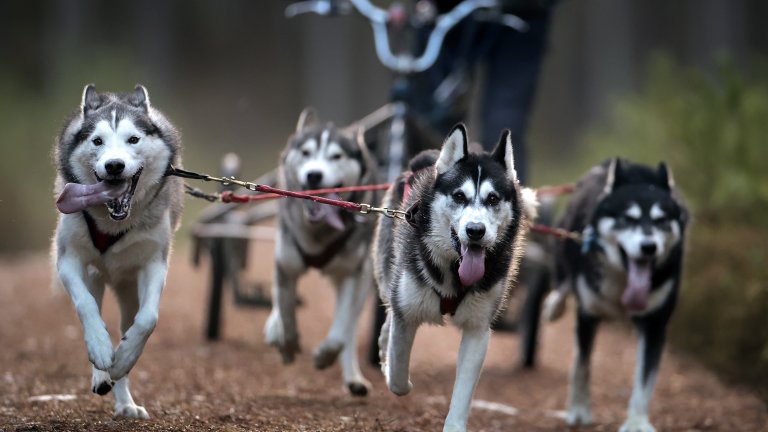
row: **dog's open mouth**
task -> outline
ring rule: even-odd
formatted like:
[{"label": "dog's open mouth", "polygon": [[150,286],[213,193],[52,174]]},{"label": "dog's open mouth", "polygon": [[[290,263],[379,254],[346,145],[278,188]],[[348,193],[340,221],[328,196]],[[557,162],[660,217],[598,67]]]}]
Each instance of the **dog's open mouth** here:
[{"label": "dog's open mouth", "polygon": [[625,263],[627,272],[627,284],[621,299],[622,303],[627,310],[632,311],[642,311],[647,307],[652,283],[653,267],[653,259],[629,259],[625,251],[621,248],[622,257]]},{"label": "dog's open mouth", "polygon": [[[323,204],[310,200],[305,200],[305,212],[308,220],[312,223],[325,223],[340,231],[345,229],[345,225],[341,217],[339,208],[325,204]],[[338,194],[333,193],[327,195],[327,198],[334,199],[340,199]]]},{"label": "dog's open mouth", "polygon": [[461,243],[455,231],[451,229],[451,236],[454,247],[460,254],[460,261],[458,271],[459,278],[463,286],[470,286],[478,282],[483,278],[485,271],[485,263],[486,249],[481,245],[473,243],[465,244]]},{"label": "dog's open mouth", "polygon": [[125,179],[111,179],[103,180],[96,176],[99,181],[105,183],[113,188],[113,190],[122,190],[123,192],[118,194],[105,202],[109,215],[112,219],[117,221],[124,220],[130,213],[132,199],[134,195],[140,177],[143,170],[141,167],[132,177]]}]

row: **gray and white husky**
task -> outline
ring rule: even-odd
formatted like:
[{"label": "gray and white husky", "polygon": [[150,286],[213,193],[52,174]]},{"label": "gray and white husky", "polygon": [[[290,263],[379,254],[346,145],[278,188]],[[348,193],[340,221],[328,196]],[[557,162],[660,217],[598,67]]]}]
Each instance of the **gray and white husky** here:
[{"label": "gray and white husky", "polygon": [[[340,353],[343,379],[347,389],[352,395],[365,396],[371,387],[360,370],[357,354],[357,325],[360,313],[373,284],[372,264],[369,258],[369,250],[375,222],[373,218],[354,214],[308,200],[284,199],[280,203],[276,244],[272,310],[265,327],[265,338],[268,343],[278,348],[285,363],[291,363],[300,349],[296,315],[298,278],[312,268],[316,268],[331,280],[335,287],[337,298],[335,315],[327,337],[314,352],[314,366],[322,370],[332,365]],[[377,178],[376,165],[370,155],[361,133],[351,134],[329,124],[321,124],[312,109],[306,109],[300,116],[295,133],[290,138],[281,156],[278,179],[279,187],[291,190],[307,190],[373,184]],[[376,194],[372,192],[355,192],[328,196],[358,202],[374,203]]]},{"label": "gray and white husky", "polygon": [[439,154],[435,151],[421,153],[410,162],[411,172],[401,175],[385,196],[383,205],[392,208],[407,208],[408,221],[381,218],[376,231],[373,254],[380,297],[387,307],[387,315],[379,341],[381,364],[389,390],[398,395],[408,394],[412,387],[409,375],[409,361],[416,330],[423,323],[442,325],[446,314],[450,314],[453,323],[462,330],[454,389],[444,427],[445,432],[466,430],[472,396],[480,375],[489,341],[491,324],[501,309],[516,276],[525,234],[535,211],[535,197],[530,189],[523,192],[517,180],[509,131],[505,131],[493,153],[469,153],[466,129],[458,124],[445,140]]},{"label": "gray and white husky", "polygon": [[685,231],[688,218],[687,211],[674,185],[672,173],[663,162],[656,169],[618,159],[612,159],[592,169],[579,181],[560,224],[560,228],[583,233],[584,245],[562,242],[556,252],[556,279],[559,287],[546,299],[545,316],[552,320],[562,315],[566,294],[574,290],[578,302],[576,334],[577,349],[571,372],[566,420],[569,425],[588,424],[592,421],[589,390],[590,358],[598,325],[603,319],[630,318],[639,334],[633,391],[630,399],[627,419],[620,428],[620,432],[650,432],[655,430],[649,421],[648,408],[654,387],[665,339],[667,324],[675,306],[681,274]]},{"label": "gray and white husky", "polygon": [[[92,84],[84,88],[81,106],[67,121],[56,142],[54,152],[57,169],[55,192],[59,197],[57,205],[61,212],[53,239],[52,252],[60,280],[70,295],[82,325],[89,359],[92,364],[92,391],[102,396],[114,388],[116,416],[148,418],[147,410],[135,403],[129,391],[128,378],[157,322],[159,301],[166,279],[172,235],[178,224],[183,204],[183,192],[181,179],[163,176],[170,164],[179,165],[181,144],[178,132],[162,114],[151,106],[146,88],[139,85],[129,94],[98,93]],[[100,312],[105,285],[111,286],[118,301],[121,315],[121,340],[115,350]]]}]

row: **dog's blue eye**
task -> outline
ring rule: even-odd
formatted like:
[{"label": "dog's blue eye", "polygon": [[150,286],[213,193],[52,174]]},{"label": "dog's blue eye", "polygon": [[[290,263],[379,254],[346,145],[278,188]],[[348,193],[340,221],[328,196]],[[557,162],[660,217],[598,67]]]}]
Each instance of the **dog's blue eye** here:
[{"label": "dog's blue eye", "polygon": [[455,202],[461,204],[466,202],[466,198],[465,194],[461,191],[457,191],[452,196]]},{"label": "dog's blue eye", "polygon": [[93,139],[92,142],[94,145],[99,146],[103,144],[103,140],[101,138],[97,137]]},{"label": "dog's blue eye", "polygon": [[138,143],[140,139],[139,138],[135,136],[132,136],[126,141],[130,144],[136,144]]}]

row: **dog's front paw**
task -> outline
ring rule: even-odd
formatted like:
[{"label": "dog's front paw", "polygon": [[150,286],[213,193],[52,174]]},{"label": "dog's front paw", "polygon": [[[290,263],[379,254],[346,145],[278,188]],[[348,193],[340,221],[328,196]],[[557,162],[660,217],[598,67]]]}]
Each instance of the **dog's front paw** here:
[{"label": "dog's front paw", "polygon": [[295,356],[301,351],[299,343],[298,334],[285,335],[286,333],[280,315],[273,310],[269,317],[265,326],[265,340],[268,345],[278,348],[282,356],[283,363],[290,364],[295,360]]},{"label": "dog's front paw", "polygon": [[149,415],[144,407],[132,403],[130,404],[116,404],[114,417],[123,417],[139,419],[149,419]]},{"label": "dog's front paw", "polygon": [[391,392],[398,396],[403,396],[407,395],[411,391],[413,387],[412,383],[409,379],[404,382],[397,382],[388,378],[387,379],[387,385]]},{"label": "dog's front paw", "polygon": [[651,425],[647,417],[648,416],[630,416],[619,429],[619,432],[656,432],[655,428]]},{"label": "dog's front paw", "polygon": [[100,326],[91,329],[86,332],[85,339],[89,360],[98,370],[106,371],[111,367],[114,360],[114,356],[113,347],[108,333],[105,327]]},{"label": "dog's front paw", "polygon": [[94,368],[92,376],[92,392],[97,394],[101,396],[105,395],[110,392],[114,385],[114,381],[110,377],[109,373],[104,371],[100,370]]},{"label": "dog's front paw", "polygon": [[588,425],[592,423],[591,411],[588,406],[574,405],[567,409],[565,420],[567,424],[570,426]]},{"label": "dog's front paw", "polygon": [[135,365],[143,349],[143,344],[132,343],[132,339],[124,339],[119,345],[115,353],[114,363],[110,369],[109,367],[109,373],[112,380],[116,381],[126,376]]},{"label": "dog's front paw", "polygon": [[342,341],[325,340],[315,351],[313,356],[314,360],[314,366],[318,369],[324,369],[332,365],[336,360],[339,354],[342,350],[344,346]]},{"label": "dog's front paw", "polygon": [[372,386],[371,386],[370,382],[362,378],[355,379],[357,380],[347,382],[346,386],[351,395],[360,397],[367,396]]}]

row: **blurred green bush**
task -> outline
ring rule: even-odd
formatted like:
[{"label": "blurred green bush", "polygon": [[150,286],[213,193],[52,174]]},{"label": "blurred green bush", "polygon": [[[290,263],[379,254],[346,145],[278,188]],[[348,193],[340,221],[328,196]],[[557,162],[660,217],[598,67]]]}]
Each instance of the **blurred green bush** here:
[{"label": "blurred green bush", "polygon": [[727,57],[721,57],[713,74],[684,67],[667,57],[659,56],[651,64],[647,79],[640,93],[619,100],[610,126],[598,128],[586,137],[586,153],[594,161],[617,155],[652,164],[665,159],[673,169],[675,179],[691,207],[692,215],[686,261],[686,270],[680,300],[670,333],[673,344],[693,354],[724,376],[757,388],[768,402],[768,141],[768,69],[764,63],[755,66],[753,76],[740,72]]}]

